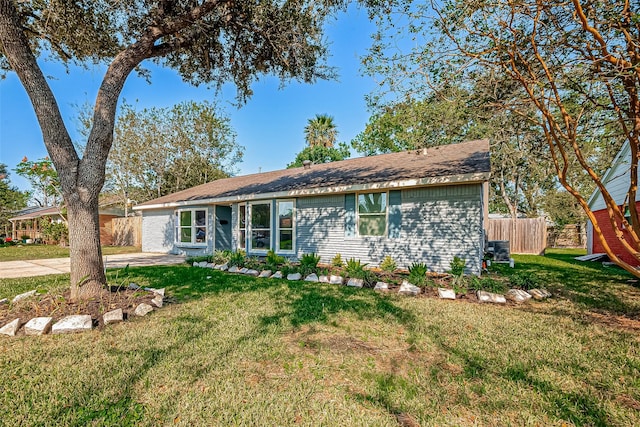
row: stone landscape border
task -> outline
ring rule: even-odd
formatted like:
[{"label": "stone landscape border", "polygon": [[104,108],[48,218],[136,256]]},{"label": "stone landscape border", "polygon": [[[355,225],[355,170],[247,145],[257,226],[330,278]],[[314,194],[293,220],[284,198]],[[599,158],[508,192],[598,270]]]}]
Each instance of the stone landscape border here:
[{"label": "stone landscape border", "polygon": [[[513,288],[503,294],[493,293],[480,290],[476,291],[476,296],[479,302],[486,303],[504,304],[508,300],[518,304],[526,302],[532,299],[539,300],[545,300],[553,295],[545,289],[538,288],[527,291]],[[283,275],[281,271],[276,271],[273,275],[271,270],[266,270],[260,271],[254,269],[242,268],[235,266],[229,266],[229,263],[221,264],[216,264],[203,261],[201,262],[193,262],[192,267],[207,268],[230,273],[243,274],[263,278],[282,279]],[[305,281],[343,285],[360,288],[364,287],[364,279],[350,278],[346,282],[344,277],[333,275],[321,275],[319,276],[314,273],[310,274],[303,279],[300,273],[287,274],[286,279],[292,281]],[[415,296],[422,292],[421,288],[404,279],[397,293],[404,295]],[[453,289],[437,287],[437,291],[439,299],[445,299],[454,300],[459,298]],[[390,291],[389,283],[378,281],[373,289],[377,291]]]},{"label": "stone landscape border", "polygon": [[[13,337],[17,335],[21,329],[25,335],[37,335],[74,333],[88,331],[94,329],[94,320],[89,314],[81,314],[79,315],[70,315],[66,316],[54,323],[53,317],[45,316],[33,317],[25,322],[20,318],[15,318],[0,327],[0,335]],[[164,303],[165,289],[143,288],[131,282],[127,289],[136,291],[141,289],[152,294],[153,298],[150,304],[144,303],[138,304],[133,312],[135,316],[142,317],[156,309],[162,307]],[[125,321],[125,312],[120,308],[102,314],[103,325],[108,325]],[[36,289],[15,296],[10,303],[12,304],[38,296]],[[7,298],[0,300],[0,306],[10,304]]]}]

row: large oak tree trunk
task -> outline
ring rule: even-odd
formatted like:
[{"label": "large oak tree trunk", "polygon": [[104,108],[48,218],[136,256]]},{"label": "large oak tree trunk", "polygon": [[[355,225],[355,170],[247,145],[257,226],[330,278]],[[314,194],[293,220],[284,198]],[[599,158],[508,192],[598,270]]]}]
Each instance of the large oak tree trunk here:
[{"label": "large oak tree trunk", "polygon": [[106,280],[103,263],[100,242],[98,206],[97,197],[89,200],[67,203],[71,265],[71,296],[72,300],[89,298],[98,294]]},{"label": "large oak tree trunk", "polygon": [[31,101],[42,131],[43,139],[60,179],[60,184],[68,213],[69,237],[71,265],[71,299],[85,299],[99,294],[106,280],[101,254],[98,215],[98,196],[103,186],[105,165],[112,142],[117,102],[127,76],[144,58],[148,57],[159,34],[149,35],[117,55],[109,67],[99,90],[94,110],[93,125],[82,159],[79,158],[62,118],[55,98],[37,62],[22,28],[15,6],[11,0],[0,0],[0,42],[7,60],[20,79]]}]

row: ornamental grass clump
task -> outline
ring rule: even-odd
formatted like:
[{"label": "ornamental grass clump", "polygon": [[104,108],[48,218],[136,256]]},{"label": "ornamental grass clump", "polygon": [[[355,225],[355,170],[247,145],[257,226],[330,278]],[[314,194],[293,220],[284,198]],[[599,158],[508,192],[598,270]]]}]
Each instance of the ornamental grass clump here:
[{"label": "ornamental grass clump", "polygon": [[522,272],[518,272],[510,276],[509,280],[512,286],[527,291],[531,289],[537,288],[539,285],[539,280],[533,275]]},{"label": "ornamental grass clump", "polygon": [[368,264],[364,263],[364,264],[359,260],[353,259],[355,258],[350,258],[346,263],[345,270],[348,276],[352,278],[363,278],[364,274],[365,268]]},{"label": "ornamental grass clump", "polygon": [[409,268],[409,276],[408,278],[409,282],[417,286],[424,287],[427,283],[427,279],[426,275],[428,271],[428,266],[424,263],[413,263]]},{"label": "ornamental grass clump", "polygon": [[397,265],[396,263],[391,256],[386,256],[383,260],[380,265],[380,269],[385,272],[388,273],[393,273],[397,269]]},{"label": "ornamental grass clump", "polygon": [[300,260],[300,273],[304,276],[306,276],[313,273],[317,273],[317,266],[319,262],[321,257],[312,252],[308,254],[303,254]]},{"label": "ornamental grass clump", "polygon": [[372,271],[365,268],[368,264],[366,263],[361,263],[361,261],[352,258],[347,261],[345,268],[346,273],[349,278],[363,279],[365,287],[373,287],[378,279],[377,275]]},{"label": "ornamental grass clump", "polygon": [[246,255],[245,251],[241,250],[232,253],[229,260],[229,264],[236,267],[243,268],[245,265],[246,259]]},{"label": "ornamental grass clump", "polygon": [[216,250],[211,257],[211,262],[218,265],[225,264],[229,262],[231,258],[232,254],[232,251],[228,250]]},{"label": "ornamental grass clump", "polygon": [[286,262],[286,258],[282,256],[276,254],[276,252],[272,249],[267,252],[266,261],[266,267],[272,271],[276,271]]},{"label": "ornamental grass clump", "polygon": [[344,261],[343,261],[340,253],[336,253],[336,255],[332,258],[331,265],[334,267],[339,268],[343,268],[345,265]]}]

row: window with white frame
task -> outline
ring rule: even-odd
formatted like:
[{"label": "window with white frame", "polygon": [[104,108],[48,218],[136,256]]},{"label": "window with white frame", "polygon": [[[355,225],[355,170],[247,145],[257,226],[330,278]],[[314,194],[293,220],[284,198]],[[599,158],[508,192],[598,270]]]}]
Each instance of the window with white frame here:
[{"label": "window with white frame", "polygon": [[239,248],[245,249],[246,243],[246,232],[247,222],[246,220],[247,216],[247,212],[246,205],[242,204],[239,207]]},{"label": "window with white frame", "polygon": [[278,217],[277,226],[277,252],[294,252],[294,240],[295,236],[294,229],[294,201],[292,200],[277,201],[277,213]]},{"label": "window with white frame", "polygon": [[369,193],[359,193],[357,210],[358,216],[358,231],[360,236],[382,236],[386,235],[387,227],[387,209],[388,205],[386,192],[373,192]]},{"label": "window with white frame", "polygon": [[250,246],[252,251],[267,251],[271,249],[271,202],[259,202],[257,203],[251,203],[249,212],[250,214],[250,222],[251,232],[250,230],[251,241]]},{"label": "window with white frame", "polygon": [[207,209],[186,209],[184,210],[179,210],[175,212],[175,235],[177,243],[183,244],[206,245],[207,241]]}]

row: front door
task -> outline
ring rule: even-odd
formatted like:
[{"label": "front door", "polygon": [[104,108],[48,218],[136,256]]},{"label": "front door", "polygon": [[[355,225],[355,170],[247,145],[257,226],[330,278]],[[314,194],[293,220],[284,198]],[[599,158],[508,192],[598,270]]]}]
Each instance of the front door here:
[{"label": "front door", "polygon": [[215,250],[232,250],[232,208],[229,206],[216,205],[214,210],[215,220]]}]

